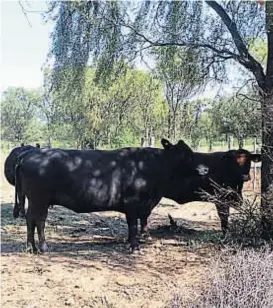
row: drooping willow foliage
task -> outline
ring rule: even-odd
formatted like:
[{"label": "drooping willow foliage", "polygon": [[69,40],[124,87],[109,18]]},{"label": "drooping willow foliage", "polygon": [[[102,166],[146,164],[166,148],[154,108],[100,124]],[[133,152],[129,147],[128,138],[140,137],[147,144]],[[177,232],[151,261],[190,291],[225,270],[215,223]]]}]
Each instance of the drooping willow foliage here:
[{"label": "drooping willow foliage", "polygon": [[[49,17],[55,20],[55,26],[52,36],[52,48],[49,58],[54,62],[52,84],[55,90],[73,91],[80,90],[84,80],[87,65],[97,66],[96,75],[98,80],[108,81],[123,72],[127,66],[124,64],[132,65],[136,59],[150,59],[155,47],[167,49],[171,46],[178,46],[185,51],[185,55],[192,57],[191,50],[197,55],[198,70],[202,70],[202,74],[222,80],[225,76],[225,64],[227,60],[235,60],[244,64],[248,61],[249,55],[243,50],[239,50],[227,27],[211,7],[206,2],[198,1],[172,1],[139,1],[135,2],[121,1],[51,1],[49,11]],[[264,37],[264,9],[255,2],[245,1],[218,1],[231,19],[232,26],[236,28],[247,49],[255,37]]]}]

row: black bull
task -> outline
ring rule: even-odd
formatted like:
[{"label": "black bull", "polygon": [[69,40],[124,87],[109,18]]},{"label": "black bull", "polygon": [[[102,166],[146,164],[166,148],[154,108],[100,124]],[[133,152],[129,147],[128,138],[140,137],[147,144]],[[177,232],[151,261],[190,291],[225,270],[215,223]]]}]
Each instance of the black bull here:
[{"label": "black bull", "polygon": [[[153,209],[167,192],[170,184],[177,177],[181,178],[195,175],[196,171],[193,164],[193,152],[182,140],[175,145],[162,138],[163,149],[151,148],[126,148],[108,151],[100,150],[64,150],[58,149],[29,151],[19,155],[15,173],[16,177],[15,192],[16,190],[15,208],[21,207],[21,197],[27,195],[29,203],[26,217],[27,225],[27,244],[28,250],[37,251],[34,239],[35,228],[37,227],[40,251],[47,251],[47,246],[45,240],[44,230],[49,204],[61,205],[78,213],[86,213],[98,211],[117,211],[125,214],[128,226],[129,235],[128,239],[133,250],[139,247],[137,236],[137,219],[145,222]],[[144,227],[142,222],[142,232]],[[17,196],[19,200],[18,206]]]},{"label": "black bull", "polygon": [[202,192],[205,191],[209,194],[213,195],[217,194],[216,184],[229,190],[229,194],[226,196],[222,196],[215,204],[221,223],[221,229],[225,234],[228,228],[229,207],[230,201],[235,202],[241,202],[243,183],[250,180],[250,175],[251,161],[256,162],[261,161],[261,154],[253,154],[248,151],[243,149],[238,150],[232,150],[224,152],[204,153],[194,153],[193,160],[199,175],[181,178],[172,178],[170,184],[168,185],[169,189],[164,196],[175,201],[180,204],[195,201],[205,201],[207,200]]}]

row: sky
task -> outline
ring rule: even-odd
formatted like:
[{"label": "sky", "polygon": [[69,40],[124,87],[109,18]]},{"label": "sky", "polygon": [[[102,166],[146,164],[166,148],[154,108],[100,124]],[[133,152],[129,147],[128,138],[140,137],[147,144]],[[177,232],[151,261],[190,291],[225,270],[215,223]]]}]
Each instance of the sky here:
[{"label": "sky", "polygon": [[28,21],[23,12],[17,0],[8,1],[2,0],[1,5],[1,65],[0,76],[1,91],[10,86],[20,86],[28,88],[35,88],[42,85],[42,66],[46,60],[46,56],[49,50],[50,42],[50,33],[53,27],[53,23],[47,24],[41,18],[40,11],[46,10],[46,2],[42,1],[20,1],[26,9],[39,12],[32,13],[27,13]]}]

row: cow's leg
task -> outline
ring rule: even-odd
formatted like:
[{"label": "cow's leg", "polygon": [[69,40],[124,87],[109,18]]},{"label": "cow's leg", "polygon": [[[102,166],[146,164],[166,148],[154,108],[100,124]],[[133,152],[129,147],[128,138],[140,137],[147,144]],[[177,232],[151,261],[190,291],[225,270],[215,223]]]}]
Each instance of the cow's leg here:
[{"label": "cow's leg", "polygon": [[148,214],[147,216],[140,218],[141,227],[140,234],[141,238],[149,240],[151,240],[151,238],[148,228]]},{"label": "cow's leg", "polygon": [[19,205],[20,203],[19,215],[21,218],[25,218],[25,200],[26,196],[25,195],[21,195],[21,197],[19,194]]},{"label": "cow's leg", "polygon": [[35,241],[34,237],[35,229],[36,226],[35,221],[31,207],[29,207],[27,213],[26,217],[27,227],[27,245],[26,249],[28,253],[29,252],[37,253],[37,249],[35,245]]},{"label": "cow's leg", "polygon": [[220,204],[216,204],[216,206],[219,218],[220,218],[221,225],[221,229],[224,235],[226,234],[228,230],[228,226],[229,210],[229,206],[224,206]]},{"label": "cow's leg", "polygon": [[126,213],[126,218],[128,226],[128,239],[130,243],[130,249],[133,253],[135,250],[139,250],[139,243],[137,239],[137,218],[138,217],[134,216],[133,217],[127,214]]},{"label": "cow's leg", "polygon": [[13,211],[13,216],[14,218],[18,218],[20,216],[21,218],[25,218],[25,197],[26,199],[25,195],[18,194],[18,203],[15,204]]},{"label": "cow's leg", "polygon": [[47,252],[48,248],[45,239],[45,232],[44,234],[45,223],[47,216],[48,212],[48,208],[44,208],[39,218],[37,220],[36,218],[36,223],[38,235],[39,243],[39,248],[40,252]]}]

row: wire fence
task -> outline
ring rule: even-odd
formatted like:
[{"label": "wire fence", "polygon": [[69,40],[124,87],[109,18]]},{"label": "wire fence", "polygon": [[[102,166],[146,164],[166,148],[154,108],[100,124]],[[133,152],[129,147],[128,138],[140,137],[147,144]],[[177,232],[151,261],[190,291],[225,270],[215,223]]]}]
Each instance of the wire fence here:
[{"label": "wire fence", "polygon": [[261,192],[261,164],[256,163],[251,166],[250,174],[251,180],[245,183],[243,189],[245,191],[253,191],[258,194]]}]

